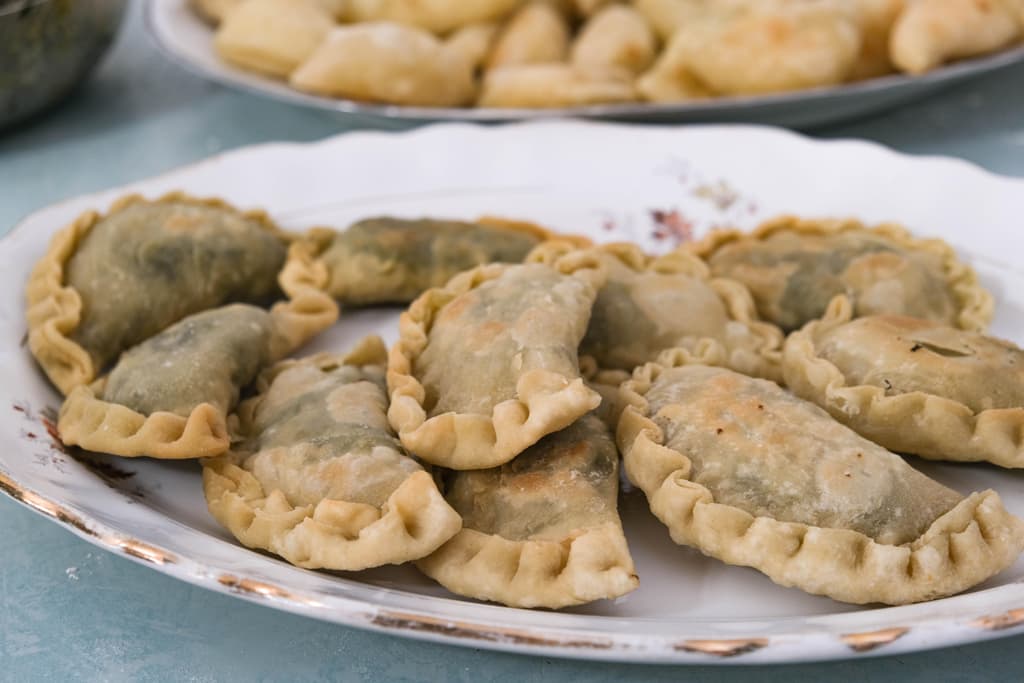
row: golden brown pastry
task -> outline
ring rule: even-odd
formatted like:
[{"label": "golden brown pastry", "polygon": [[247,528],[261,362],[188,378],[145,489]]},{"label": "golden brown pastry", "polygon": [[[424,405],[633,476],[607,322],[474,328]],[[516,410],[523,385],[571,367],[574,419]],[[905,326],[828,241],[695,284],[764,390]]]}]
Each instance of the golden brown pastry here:
[{"label": "golden brown pastry", "polygon": [[960,261],[953,249],[940,240],[915,239],[902,227],[887,223],[869,228],[854,220],[815,220],[785,216],[766,222],[749,235],[736,231],[717,231],[687,248],[707,260],[714,275],[738,280],[750,289],[761,317],[789,331],[822,316],[832,297],[842,293],[852,298],[857,316],[889,313],[930,319],[970,330],[983,330],[991,319],[993,307],[992,296],[981,287],[973,270]]},{"label": "golden brown pastry", "polygon": [[324,243],[321,260],[329,272],[328,291],[341,302],[358,305],[389,303],[409,303],[429,288],[442,286],[458,273],[489,263],[520,263],[534,246],[555,234],[538,226],[521,222],[503,221],[485,217],[474,223],[449,220],[427,219],[416,220],[379,217],[361,220],[342,232],[324,231],[316,234]]},{"label": "golden brown pastry", "polygon": [[301,567],[353,570],[414,560],[433,551],[461,529],[460,518],[443,499],[431,476],[402,450],[386,422],[384,376],[385,349],[380,338],[370,337],[347,355],[323,354],[279,364],[263,376],[260,394],[244,403],[239,410],[240,439],[230,454],[204,462],[204,490],[211,514],[246,546],[272,552]]},{"label": "golden brown pastry", "polygon": [[1024,547],[1024,523],[1006,511],[995,491],[977,492],[965,498],[916,471],[899,457],[842,426],[817,406],[792,396],[771,382],[751,378],[720,368],[693,364],[684,352],[666,352],[659,361],[640,368],[622,390],[628,403],[617,429],[628,478],[646,493],[652,512],[668,527],[674,541],[731,564],[754,567],[779,584],[853,603],[904,604],[937,598],[966,590],[1011,565]]},{"label": "golden brown pastry", "polygon": [[938,460],[991,462],[1006,467],[1024,468],[1024,351],[1012,343],[933,322],[898,316],[873,316],[854,319],[849,299],[837,296],[824,317],[789,336],[785,353],[785,374],[788,386],[796,393],[828,410],[836,419],[888,449]]},{"label": "golden brown pastry", "polygon": [[572,46],[570,62],[579,68],[606,69],[622,69],[634,74],[641,73],[652,64],[656,56],[657,42],[654,33],[642,15],[631,7],[614,4],[606,7],[595,14],[583,25]]},{"label": "golden brown pastry", "polygon": [[570,27],[566,18],[550,4],[543,2],[530,2],[517,12],[501,31],[487,59],[487,68],[492,69],[501,67],[531,64],[565,62],[568,56],[570,37]]},{"label": "golden brown pastry", "polygon": [[850,80],[859,80],[873,78],[891,73],[895,70],[889,50],[890,37],[897,18],[905,8],[907,0],[856,0],[857,14],[862,35],[862,43],[859,57],[850,75]]},{"label": "golden brown pastry", "polygon": [[907,0],[907,7],[897,20],[892,32],[890,47],[893,61],[900,70],[919,75],[948,61],[993,52],[1010,44],[1021,36],[1022,26],[1009,2],[1005,0]]},{"label": "golden brown pastry", "polygon": [[501,26],[496,22],[482,22],[467,25],[453,32],[446,40],[446,48],[460,55],[467,64],[475,71],[482,68],[485,64],[499,34]]},{"label": "golden brown pastry", "polygon": [[557,433],[548,435],[507,464],[491,469],[447,473],[446,499],[463,518],[463,529],[434,553],[416,563],[422,571],[456,594],[513,606],[557,608],[618,597],[635,589],[638,582],[617,511],[618,477],[618,452],[608,429],[602,421],[590,413]]},{"label": "golden brown pastry", "polygon": [[[646,256],[638,246],[628,243],[611,243],[583,250],[561,241],[551,241],[538,246],[527,258],[528,262],[544,263],[569,272],[585,267],[600,268],[608,276],[596,299],[586,333],[580,346],[581,367],[610,371],[628,371],[655,359],[660,352],[675,347],[697,350],[740,372],[780,380],[782,333],[776,326],[758,321],[750,294],[741,283],[720,278],[712,278],[706,265],[696,257],[680,250],[660,257]],[[606,374],[599,383],[615,382]],[[589,380],[596,377],[586,372]]]},{"label": "golden brown pastry", "polygon": [[26,288],[29,348],[54,384],[64,393],[91,382],[124,350],[135,345],[190,314],[232,302],[260,302],[278,295],[277,277],[286,259],[286,238],[263,212],[241,212],[218,200],[195,199],[177,192],[151,201],[135,195],[117,200],[105,216],[89,210],[53,237],[44,257],[35,265]]},{"label": "golden brown pastry", "polygon": [[129,457],[146,456],[167,459],[186,459],[215,456],[225,452],[229,446],[228,417],[243,391],[263,368],[303,345],[307,340],[331,326],[338,317],[338,306],[325,291],[327,274],[313,259],[308,242],[294,242],[279,281],[290,300],[275,304],[269,311],[247,304],[234,304],[190,315],[123,353],[110,373],[90,385],[76,387],[62,405],[57,426],[63,443],[95,451]]},{"label": "golden brown pastry", "polygon": [[708,0],[633,0],[632,5],[643,15],[663,41],[668,42],[678,29],[703,15],[707,10]]},{"label": "golden brown pastry", "polygon": [[464,105],[471,101],[475,95],[474,64],[458,47],[452,48],[425,30],[392,22],[368,22],[335,28],[292,75],[290,81],[293,86],[301,90],[323,95],[390,104],[443,107]]},{"label": "golden brown pastry", "polygon": [[522,4],[522,0],[348,0],[347,19],[354,22],[383,21],[397,22],[421,28],[440,35],[474,23],[499,20],[513,12]]},{"label": "golden brown pastry", "polygon": [[726,10],[702,13],[676,30],[662,58],[662,69],[688,74],[710,91],[723,95],[749,95],[818,87],[842,83],[851,74],[861,49],[861,37],[855,14],[842,4],[823,0],[788,2],[784,0],[765,0],[730,7]]},{"label": "golden brown pastry", "polygon": [[629,74],[620,70],[586,70],[566,64],[534,64],[493,69],[486,74],[481,94],[477,102],[478,106],[498,108],[556,108],[635,101],[636,93]]},{"label": "golden brown pastry", "polygon": [[458,275],[443,288],[427,290],[400,318],[400,338],[389,356],[388,381],[391,399],[388,417],[405,447],[427,462],[455,469],[480,469],[504,464],[546,435],[564,428],[599,405],[600,395],[586,387],[580,375],[577,354],[601,280],[600,272],[585,267],[567,275],[541,264],[512,265],[489,264]]},{"label": "golden brown pastry", "polygon": [[328,11],[315,2],[286,0],[247,0],[232,8],[224,17],[215,37],[214,45],[219,55],[229,62],[274,76],[286,77],[316,50],[335,26],[334,19]]}]

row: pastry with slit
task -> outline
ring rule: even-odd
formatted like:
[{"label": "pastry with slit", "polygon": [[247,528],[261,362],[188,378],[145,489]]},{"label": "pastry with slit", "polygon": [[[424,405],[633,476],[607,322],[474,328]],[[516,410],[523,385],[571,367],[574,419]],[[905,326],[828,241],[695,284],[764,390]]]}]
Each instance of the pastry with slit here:
[{"label": "pastry with slit", "polygon": [[993,297],[979,284],[975,272],[960,260],[951,247],[939,239],[915,239],[905,228],[889,223],[868,228],[856,220],[815,220],[785,216],[764,223],[750,234],[730,230],[716,231],[688,248],[708,262],[714,275],[740,281],[752,292],[760,317],[790,332],[823,315],[833,297],[843,293],[852,299],[856,315],[895,314],[933,320],[969,330],[984,330],[992,318]]},{"label": "pastry with slit", "polygon": [[325,244],[322,259],[329,272],[328,291],[343,303],[358,305],[411,302],[429,288],[442,286],[458,273],[489,263],[520,263],[536,245],[555,234],[529,223],[486,217],[475,222],[429,219],[403,219],[388,217],[378,217],[359,221],[342,232],[317,231],[318,238]]},{"label": "pastry with slit", "polygon": [[1022,31],[1022,15],[1016,14],[1015,0],[907,0],[907,7],[900,15],[893,28],[890,45],[893,61],[903,71],[914,74],[924,73],[949,61],[993,52],[1009,45],[1020,38]]},{"label": "pastry with slit", "polygon": [[458,275],[442,288],[429,289],[399,318],[400,339],[389,355],[388,382],[391,399],[388,417],[406,449],[428,462],[453,469],[481,469],[504,464],[548,434],[563,429],[598,406],[601,396],[586,386],[580,374],[577,349],[587,327],[593,302],[602,283],[602,272],[586,266],[568,274],[540,264],[506,265],[492,263]]},{"label": "pastry with slit", "polygon": [[80,446],[89,450],[128,457],[147,456],[164,459],[185,459],[215,456],[226,452],[229,446],[228,418],[244,389],[268,365],[300,347],[313,336],[331,326],[338,317],[338,306],[324,290],[326,275],[313,260],[304,243],[295,242],[280,283],[291,299],[275,304],[269,311],[249,304],[233,304],[191,315],[125,352],[109,374],[91,384],[76,387],[62,404],[57,427],[64,444]]},{"label": "pastry with slit", "polygon": [[445,498],[463,518],[463,529],[437,551],[416,563],[422,571],[456,594],[518,607],[560,608],[624,595],[639,585],[617,510],[618,479],[618,453],[607,425],[590,413],[559,432],[548,435],[507,464],[491,469],[446,473]]},{"label": "pastry with slit", "polygon": [[370,337],[348,354],[321,354],[277,364],[261,377],[259,395],[243,403],[238,412],[238,441],[227,455],[203,461],[204,491],[211,514],[245,546],[268,551],[304,568],[356,570],[419,559],[438,548],[461,529],[460,516],[446,503],[430,474],[404,451],[387,424],[384,370],[386,351],[379,337]]},{"label": "pastry with slit", "polygon": [[795,397],[770,381],[751,378],[723,368],[698,364],[691,355],[676,349],[638,370],[622,389],[627,405],[616,433],[629,479],[645,492],[653,514],[667,526],[674,541],[730,564],[756,568],[778,584],[852,603],[907,604],[951,595],[969,589],[1011,565],[1024,547],[1024,523],[1008,512],[995,491],[976,492],[965,497],[916,471],[899,456],[856,434],[810,402]]},{"label": "pastry with slit", "polygon": [[286,238],[262,212],[241,212],[218,200],[200,200],[176,192],[152,201],[134,195],[118,200],[104,217],[93,210],[85,213],[53,237],[46,253],[33,269],[26,290],[30,349],[51,380],[64,393],[94,380],[119,354],[188,315],[231,302],[263,302],[278,295],[277,277],[287,255]]},{"label": "pastry with slit", "polygon": [[875,442],[891,450],[936,460],[989,462],[1012,468],[1024,468],[1024,351],[1011,342],[930,321],[898,316],[871,316],[854,319],[849,299],[836,297],[823,320],[812,322],[786,340],[784,367],[787,385],[796,393],[828,410],[836,419]]},{"label": "pastry with slit", "polygon": [[[634,368],[654,359],[664,350],[677,347],[693,350],[700,346],[703,354],[710,354],[719,362],[746,374],[781,380],[781,351],[783,335],[776,326],[758,320],[750,294],[742,284],[723,278],[712,278],[707,266],[698,258],[681,250],[659,257],[647,256],[636,244],[615,242],[583,250],[556,240],[539,245],[526,259],[570,271],[587,266],[604,270],[608,277],[596,299],[587,330],[579,349],[581,367],[600,371],[605,377],[595,380],[604,384],[620,384]],[[595,372],[583,373],[593,379]],[[608,375],[620,375],[617,380]]]},{"label": "pastry with slit", "polygon": [[453,48],[426,30],[396,22],[376,21],[342,26],[334,29],[291,75],[290,84],[301,90],[317,94],[366,101],[403,105],[448,107],[468,104],[475,96],[474,66],[463,51]]},{"label": "pastry with slit", "polygon": [[314,0],[246,0],[226,12],[214,40],[214,46],[219,55],[229,62],[276,77],[286,77],[310,57],[324,41],[335,26],[334,19],[328,10]]}]

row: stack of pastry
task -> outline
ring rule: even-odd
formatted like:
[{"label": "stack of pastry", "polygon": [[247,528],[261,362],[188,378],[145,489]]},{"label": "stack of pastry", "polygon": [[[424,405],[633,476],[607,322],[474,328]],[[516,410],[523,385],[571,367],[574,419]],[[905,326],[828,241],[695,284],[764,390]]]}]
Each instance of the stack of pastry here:
[{"label": "stack of pastry", "polygon": [[[897,226],[780,218],[749,234],[725,230],[659,258],[628,244],[599,245],[516,221],[366,220],[339,232],[322,228],[295,235],[279,229],[265,213],[238,211],[221,202],[171,195],[155,201],[127,197],[104,216],[89,212],[57,235],[27,285],[30,349],[66,398],[57,427],[65,443],[124,457],[201,458],[208,509],[240,542],[309,569],[353,570],[409,562],[456,594],[515,606],[558,608],[625,595],[639,583],[618,512],[620,463],[674,541],[731,564],[754,567],[778,583],[847,602],[902,604],[965,591],[1010,565],[1024,548],[1024,523],[1006,511],[994,490],[962,495],[924,475],[896,453],[1024,468],[1024,350],[984,334],[993,300],[948,245],[914,238]],[[339,305],[407,304],[392,350],[372,336],[348,351],[281,360],[338,318]]]},{"label": "stack of pastry", "polygon": [[444,107],[548,108],[641,101],[666,102],[768,93],[830,86],[896,72],[921,74],[954,60],[987,54],[1018,44],[1024,35],[1024,3],[1018,0],[635,0],[626,3],[601,0],[487,0],[479,3],[450,0],[192,0],[203,16],[218,25],[214,46],[222,58],[238,66],[286,80],[297,89],[320,95],[387,104]]}]

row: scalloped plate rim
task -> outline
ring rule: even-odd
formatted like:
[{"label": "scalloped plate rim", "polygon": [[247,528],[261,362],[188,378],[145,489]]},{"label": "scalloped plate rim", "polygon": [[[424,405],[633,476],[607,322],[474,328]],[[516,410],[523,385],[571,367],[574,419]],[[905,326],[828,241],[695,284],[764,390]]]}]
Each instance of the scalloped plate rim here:
[{"label": "scalloped plate rim", "polygon": [[[421,596],[413,597],[490,618],[463,618],[428,610],[401,612],[376,606],[367,600],[327,595],[328,602],[341,602],[327,613],[309,606],[318,599],[228,569],[206,564],[174,549],[134,537],[128,530],[89,517],[79,507],[48,498],[18,482],[12,469],[0,461],[0,490],[30,509],[57,522],[88,541],[189,583],[288,611],[351,626],[451,644],[574,658],[667,663],[754,663],[807,661],[908,652],[999,637],[1024,621],[1024,585],[1017,582],[958,597],[918,605],[832,615],[748,620],[804,625],[784,632],[736,631],[737,638],[724,638],[722,632],[700,631],[701,623],[687,626],[688,632],[672,638],[650,634],[617,633],[561,624],[565,621],[621,621],[617,618],[510,610],[529,622],[534,615],[560,623],[555,626],[531,624],[525,633],[501,624],[510,613],[508,608]],[[26,234],[24,227],[63,207],[111,194],[137,190],[135,186],[174,179],[220,163],[277,148],[309,152],[354,140],[447,136],[467,131],[497,136],[514,135],[538,129],[628,129],[615,124],[572,122],[522,123],[493,130],[463,123],[435,125],[399,134],[378,132],[350,133],[312,143],[266,143],[234,150],[124,186],[65,200],[29,214],[0,239],[0,250],[10,248]],[[790,143],[814,147],[853,148],[916,164],[946,165],[952,173],[970,173],[988,183],[999,181],[1024,189],[1024,180],[1001,177],[965,161],[940,157],[910,157],[876,144],[855,140],[816,141],[788,131],[755,126],[715,125],[687,128],[687,135],[722,133],[786,138]],[[984,607],[951,614],[912,616],[894,621],[890,615],[893,610],[913,611],[954,601],[981,603]],[[187,560],[161,563],[127,550],[124,542],[134,543]],[[631,619],[638,625],[671,622],[666,619]],[[248,580],[269,592],[239,588]],[[356,592],[368,588],[354,581],[344,580]],[[646,131],[673,131],[671,126],[642,128]],[[262,562],[278,562],[237,548]],[[225,580],[226,574],[236,579],[235,584]],[[1,356],[10,356],[10,350],[1,349]],[[76,525],[84,521],[89,532]]]}]

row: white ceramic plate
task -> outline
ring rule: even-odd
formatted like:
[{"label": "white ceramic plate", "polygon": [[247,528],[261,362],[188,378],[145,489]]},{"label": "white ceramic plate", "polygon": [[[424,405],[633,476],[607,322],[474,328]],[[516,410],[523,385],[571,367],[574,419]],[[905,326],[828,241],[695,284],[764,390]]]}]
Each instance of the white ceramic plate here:
[{"label": "white ceramic plate", "polygon": [[659,122],[746,122],[804,128],[854,118],[909,102],[961,81],[1024,61],[1024,47],[981,58],[963,61],[917,77],[894,75],[848,85],[761,96],[724,98],[691,103],[598,105],[554,110],[524,110],[473,108],[433,108],[378,105],[307,94],[289,87],[283,82],[231,66],[217,56],[212,46],[213,30],[190,10],[188,0],[151,0],[146,11],[146,25],[157,44],[168,58],[204,78],[263,96],[373,121],[380,125],[388,123],[439,121],[498,121],[561,118],[572,116],[601,119]]},{"label": "white ceramic plate", "polygon": [[[52,437],[52,417],[60,401],[24,348],[23,289],[29,271],[53,233],[88,208],[105,209],[117,196],[134,191],[153,197],[178,188],[199,195],[218,195],[243,207],[264,207],[287,226],[335,225],[380,213],[471,218],[485,212],[521,217],[603,240],[629,238],[658,250],[722,222],[748,227],[765,217],[787,210],[807,215],[853,215],[868,221],[900,220],[921,234],[940,236],[960,247],[998,299],[995,333],[1024,341],[1024,276],[1006,262],[1021,251],[1020,215],[1024,214],[1024,181],[998,178],[957,160],[908,158],[862,142],[816,142],[779,130],[751,127],[642,128],[590,123],[554,122],[487,128],[451,123],[402,134],[353,133],[310,145],[270,144],[235,151],[153,179],[53,206],[28,217],[0,245],[0,489],[87,539],[191,583],[308,616],[391,633],[473,646],[542,654],[651,662],[778,662],[848,657],[863,653],[894,653],[989,638],[1024,623],[1024,560],[968,594],[916,606],[864,610],[777,586],[753,570],[727,566],[674,545],[636,492],[623,497],[624,519],[642,586],[625,598],[558,613],[512,609],[454,598],[405,566],[349,575],[308,572],[238,546],[206,513],[196,464],[124,460],[63,451]],[[915,465],[962,492],[993,486],[1016,514],[1024,514],[1024,474],[982,466]],[[345,347],[371,330],[394,341],[396,310],[345,311],[337,328],[314,343],[314,349]]]}]

